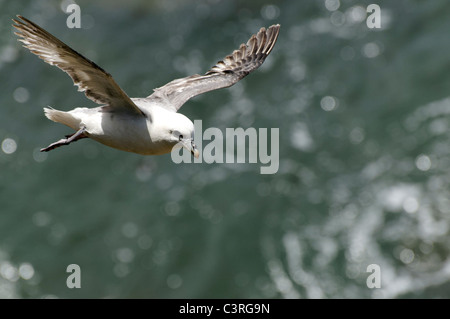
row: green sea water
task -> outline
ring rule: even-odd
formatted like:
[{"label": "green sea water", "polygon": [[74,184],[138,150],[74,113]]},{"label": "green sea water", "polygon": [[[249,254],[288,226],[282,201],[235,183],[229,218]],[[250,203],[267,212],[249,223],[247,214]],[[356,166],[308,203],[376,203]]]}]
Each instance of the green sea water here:
[{"label": "green sea water", "polygon": [[[76,1],[81,9],[81,29],[69,29],[65,23],[69,15],[64,10],[71,1],[2,1],[0,10],[0,298],[438,298],[450,298],[450,132],[450,6],[447,0],[419,1],[370,1],[342,0],[266,1],[209,0],[201,1]],[[233,164],[216,163],[174,164],[170,155],[142,156],[113,149],[86,139],[44,154],[38,150],[72,132],[69,128],[46,119],[41,108],[49,106],[62,110],[97,106],[78,92],[67,75],[39,59],[18,43],[10,21],[19,14],[37,23],[109,72],[130,97],[143,97],[173,79],[204,72],[263,27],[281,23],[279,40],[263,66],[233,87],[201,95],[189,101],[180,111],[193,120],[202,120],[203,128],[279,128],[279,171],[275,174],[260,174],[261,163]],[[381,7],[381,29],[368,29],[366,7],[373,2]],[[81,270],[81,288],[67,288],[67,265],[78,264]],[[379,265],[381,288],[368,288],[368,265]]]}]

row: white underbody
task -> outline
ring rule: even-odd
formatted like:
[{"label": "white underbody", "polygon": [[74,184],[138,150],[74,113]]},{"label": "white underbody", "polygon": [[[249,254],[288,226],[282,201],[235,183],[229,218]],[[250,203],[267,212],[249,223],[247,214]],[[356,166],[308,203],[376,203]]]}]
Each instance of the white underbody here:
[{"label": "white underbody", "polygon": [[[176,126],[177,123],[189,121],[193,128],[192,122],[183,115],[166,109],[156,104],[152,105],[145,105],[146,116],[129,111],[125,108],[112,108],[107,107],[85,108],[76,108],[70,111],[66,112],[50,109],[45,109],[46,116],[53,121],[62,123],[76,130],[85,127],[85,135],[105,145],[125,151],[132,152],[144,155],[157,155],[167,153],[171,151],[176,142],[168,141],[164,137],[161,132],[168,132],[170,125]],[[140,102],[138,98],[132,101],[139,107]]]}]

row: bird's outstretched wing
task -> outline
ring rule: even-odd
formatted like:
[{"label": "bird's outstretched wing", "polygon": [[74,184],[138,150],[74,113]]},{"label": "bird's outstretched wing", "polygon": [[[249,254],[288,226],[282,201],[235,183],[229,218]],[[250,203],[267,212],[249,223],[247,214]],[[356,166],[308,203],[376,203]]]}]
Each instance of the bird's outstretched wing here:
[{"label": "bird's outstretched wing", "polygon": [[74,84],[78,86],[78,91],[83,91],[87,97],[98,104],[107,105],[115,109],[122,109],[142,114],[142,112],[132,101],[123,90],[119,87],[110,74],[105,71],[93,62],[86,58],[46,31],[31,21],[19,15],[17,20],[12,20],[16,23],[12,25],[17,29],[16,35],[20,37],[19,41],[23,42],[25,47],[49,64],[56,66],[68,74],[72,79]]},{"label": "bird's outstretched wing", "polygon": [[276,24],[266,29],[262,27],[256,35],[252,35],[247,44],[243,44],[230,55],[226,56],[224,60],[220,61],[204,75],[194,75],[187,77],[174,80],[163,86],[154,90],[154,93],[146,98],[151,101],[156,100],[167,108],[176,111],[188,100],[197,95],[210,91],[231,86],[259,67],[270,53],[274,46],[279,33],[280,25]]}]

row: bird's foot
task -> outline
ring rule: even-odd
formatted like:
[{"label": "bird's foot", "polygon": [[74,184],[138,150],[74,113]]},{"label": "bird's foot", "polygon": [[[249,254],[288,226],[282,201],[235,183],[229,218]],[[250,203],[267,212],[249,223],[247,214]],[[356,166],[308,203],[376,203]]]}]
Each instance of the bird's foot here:
[{"label": "bird's foot", "polygon": [[87,128],[83,127],[82,128],[73,134],[71,135],[67,135],[66,138],[65,138],[53,143],[46,147],[41,149],[40,151],[43,152],[47,152],[56,148],[60,147],[64,145],[67,145],[78,140],[83,138],[87,138],[88,136],[84,134]]}]

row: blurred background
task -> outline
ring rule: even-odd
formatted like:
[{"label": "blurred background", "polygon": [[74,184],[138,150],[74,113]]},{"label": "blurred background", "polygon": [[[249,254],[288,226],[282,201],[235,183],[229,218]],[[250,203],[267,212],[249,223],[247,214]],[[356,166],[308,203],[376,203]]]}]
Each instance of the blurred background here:
[{"label": "blurred background", "polygon": [[[447,0],[356,1],[352,0],[258,1],[216,0],[194,1],[155,0],[111,1],[76,1],[81,8],[81,29],[67,29],[67,0],[0,1],[0,298],[450,298],[450,173],[450,75],[450,6]],[[201,119],[206,127],[280,128],[280,168],[275,175],[260,175],[260,164],[174,164],[169,155],[147,157],[112,149],[87,139],[45,154],[38,150],[72,132],[69,128],[45,119],[42,108],[48,105],[63,110],[96,105],[77,91],[69,77],[20,46],[13,32],[11,19],[20,14],[29,18],[108,71],[131,98],[146,96],[172,79],[204,72],[264,26],[281,23],[281,32],[276,46],[263,66],[233,87],[195,97],[179,111],[193,120]],[[381,29],[368,29],[366,9],[371,2],[381,6]],[[68,264],[81,266],[81,289],[69,289],[66,285]],[[381,289],[369,289],[366,284],[368,264],[381,266]]]}]

